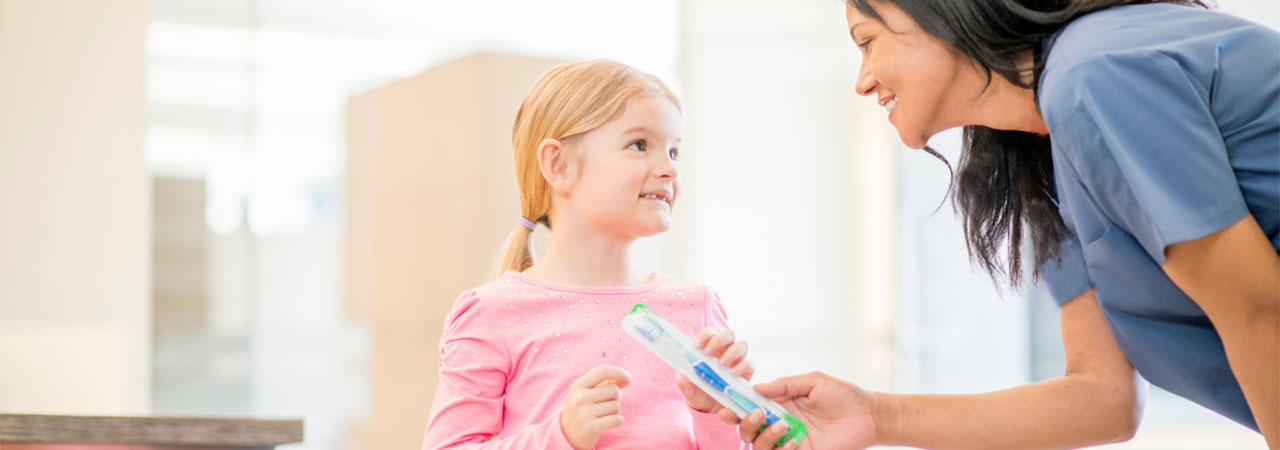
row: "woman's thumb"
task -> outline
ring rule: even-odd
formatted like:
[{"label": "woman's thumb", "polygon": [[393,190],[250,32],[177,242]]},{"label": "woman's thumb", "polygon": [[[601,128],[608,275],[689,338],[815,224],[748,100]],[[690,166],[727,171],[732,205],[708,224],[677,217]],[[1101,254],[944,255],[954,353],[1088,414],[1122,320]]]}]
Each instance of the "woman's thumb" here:
[{"label": "woman's thumb", "polygon": [[807,374],[782,378],[766,383],[753,386],[756,391],[767,398],[780,399],[790,399],[807,396],[820,379],[821,374],[817,372]]}]

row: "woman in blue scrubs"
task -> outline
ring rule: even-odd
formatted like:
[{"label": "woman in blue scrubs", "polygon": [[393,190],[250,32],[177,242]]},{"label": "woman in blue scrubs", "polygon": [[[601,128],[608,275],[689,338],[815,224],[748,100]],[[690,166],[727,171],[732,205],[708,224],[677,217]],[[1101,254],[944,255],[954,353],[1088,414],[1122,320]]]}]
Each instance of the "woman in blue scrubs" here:
[{"label": "woman in blue scrubs", "polygon": [[[876,98],[908,147],[925,149],[928,138],[946,129],[964,126],[964,145],[956,176],[956,203],[963,218],[971,256],[996,278],[1017,285],[1022,260],[1017,250],[1025,230],[1033,241],[1037,271],[1059,303],[1067,369],[1061,377],[991,393],[968,395],[905,395],[871,392],[820,373],[785,378],[756,387],[764,394],[785,399],[784,405],[809,424],[811,448],[861,448],[877,444],[936,448],[1071,448],[1126,440],[1134,434],[1143,412],[1141,378],[1260,432],[1272,450],[1280,446],[1280,78],[1280,33],[1260,25],[1184,2],[1045,0],[969,1],[947,0],[846,0],[851,37],[864,54],[856,88],[860,94]],[[759,448],[773,448],[779,430],[758,433],[759,413],[742,420],[743,439]]]}]

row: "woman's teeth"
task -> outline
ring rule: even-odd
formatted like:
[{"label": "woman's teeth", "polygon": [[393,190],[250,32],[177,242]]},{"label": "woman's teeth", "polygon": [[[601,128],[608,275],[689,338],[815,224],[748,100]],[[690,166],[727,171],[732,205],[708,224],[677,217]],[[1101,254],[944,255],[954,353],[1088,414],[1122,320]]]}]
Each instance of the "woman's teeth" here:
[{"label": "woman's teeth", "polygon": [[891,113],[897,103],[896,96],[887,101],[881,103],[881,107],[885,108],[886,113]]}]

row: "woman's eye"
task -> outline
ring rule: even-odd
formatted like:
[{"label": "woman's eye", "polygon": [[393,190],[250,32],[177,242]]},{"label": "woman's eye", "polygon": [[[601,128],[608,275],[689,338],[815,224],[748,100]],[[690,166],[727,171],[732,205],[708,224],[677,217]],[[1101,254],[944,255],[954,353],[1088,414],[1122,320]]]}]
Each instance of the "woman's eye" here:
[{"label": "woman's eye", "polygon": [[679,150],[675,148],[673,148],[669,150],[669,157],[673,160],[677,160],[679,155]]},{"label": "woman's eye", "polygon": [[870,42],[871,44],[872,39],[867,39],[858,44],[858,46],[864,50],[869,50]]},{"label": "woman's eye", "polygon": [[637,140],[626,147],[630,149],[641,151],[645,151],[645,143],[641,140]]}]

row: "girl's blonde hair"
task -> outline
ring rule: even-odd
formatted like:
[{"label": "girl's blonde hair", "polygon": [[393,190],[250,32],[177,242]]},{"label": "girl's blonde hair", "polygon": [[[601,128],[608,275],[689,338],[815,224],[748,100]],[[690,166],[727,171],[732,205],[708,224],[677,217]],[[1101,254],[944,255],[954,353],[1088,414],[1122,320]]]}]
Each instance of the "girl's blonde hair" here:
[{"label": "girl's blonde hair", "polygon": [[[534,84],[524,98],[515,118],[512,138],[516,176],[520,193],[522,218],[553,228],[548,216],[551,205],[551,188],[541,172],[537,154],[539,146],[544,139],[568,140],[605,124],[620,115],[631,98],[642,95],[663,96],[680,109],[679,101],[663,82],[655,76],[611,60],[600,59],[564,64],[551,69]],[[518,224],[504,243],[497,276],[508,270],[523,271],[533,265],[531,230]]]}]

